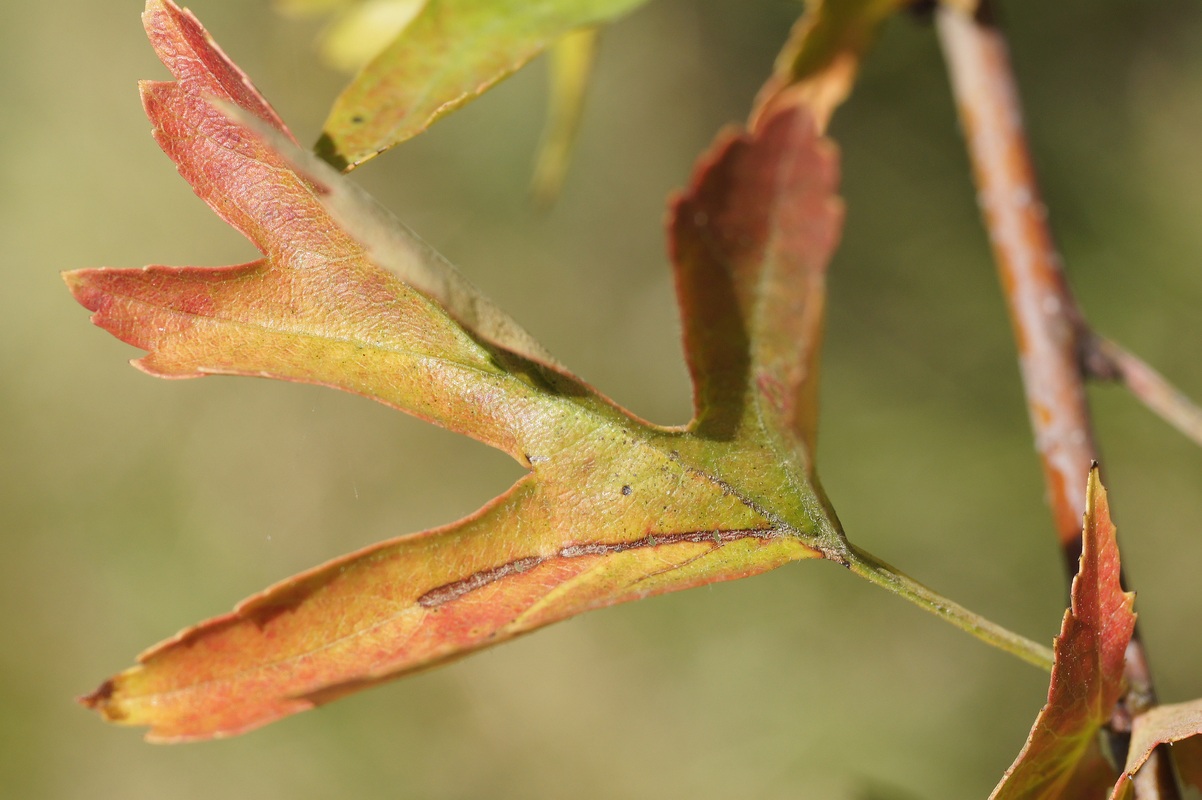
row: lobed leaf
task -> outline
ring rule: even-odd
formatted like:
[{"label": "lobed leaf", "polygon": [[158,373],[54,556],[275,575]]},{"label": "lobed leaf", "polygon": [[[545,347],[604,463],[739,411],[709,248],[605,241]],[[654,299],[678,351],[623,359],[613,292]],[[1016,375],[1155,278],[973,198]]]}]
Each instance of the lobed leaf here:
[{"label": "lobed leaf", "polygon": [[435,120],[472,100],[523,66],[569,31],[607,22],[641,4],[646,0],[428,0],[416,17],[406,25],[398,37],[358,73],[333,105],[316,148],[320,156],[341,170],[352,168],[428,128]]},{"label": "lobed leaf", "polygon": [[991,796],[995,800],[1010,798],[1026,800],[1103,797],[1117,779],[1114,770],[1100,753],[1097,735],[1110,717],[1123,691],[1125,651],[1134,630],[1133,595],[1122,591],[1116,532],[1109,513],[1108,499],[1095,464],[1089,475],[1079,571],[1072,584],[1070,606],[1055,644],[1055,659],[1047,703],[1039,714],[1023,749]]},{"label": "lobed leaf", "polygon": [[[684,229],[680,244],[697,259],[679,267],[689,313],[732,314],[702,287],[707,275],[724,274],[755,302],[753,322],[734,351],[689,334],[695,375],[712,387],[737,380],[761,419],[743,416],[730,437],[714,438],[717,408],[706,404],[693,431],[660,428],[636,419],[545,360],[433,253],[341,177],[299,154],[273,112],[191,17],[166,0],[149,0],[144,19],[156,48],[177,81],[143,85],[145,104],[159,142],[202,199],[258,246],[265,258],[241,266],[87,270],[67,275],[68,283],[99,325],[149,353],[136,363],[151,374],[173,378],[225,373],[310,381],[358,392],[505,449],[531,470],[507,493],[458,523],[382,543],[282,582],[225,615],[193,627],[142,654],[138,663],[81,700],[111,721],[149,726],[152,740],[177,741],[232,735],[384,680],[437,664],[589,609],[769,570],[792,560],[845,554],[845,542],[819,489],[779,451],[778,430],[812,418],[813,372],[796,373],[788,358],[814,359],[816,337],[785,347],[771,326],[792,324],[786,295],[806,288],[808,332],[821,316],[820,274],[837,228],[832,149],[817,137],[804,105],[783,106],[750,135],[725,139],[700,169],[691,192],[677,206],[713,214],[714,225]],[[757,190],[770,193],[772,202],[734,206]],[[791,392],[785,399],[767,389],[775,380]],[[209,98],[243,110],[232,115],[210,104]],[[710,249],[711,234],[736,248]],[[726,368],[742,359],[751,371]]]}]

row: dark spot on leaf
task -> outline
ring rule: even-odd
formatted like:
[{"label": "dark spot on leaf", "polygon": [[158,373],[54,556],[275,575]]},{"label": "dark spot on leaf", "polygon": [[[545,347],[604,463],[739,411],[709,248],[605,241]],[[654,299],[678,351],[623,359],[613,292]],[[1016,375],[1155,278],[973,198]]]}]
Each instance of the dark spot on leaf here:
[{"label": "dark spot on leaf", "polygon": [[621,489],[621,493],[625,496],[629,496],[632,492],[632,487],[629,485],[624,485]]}]

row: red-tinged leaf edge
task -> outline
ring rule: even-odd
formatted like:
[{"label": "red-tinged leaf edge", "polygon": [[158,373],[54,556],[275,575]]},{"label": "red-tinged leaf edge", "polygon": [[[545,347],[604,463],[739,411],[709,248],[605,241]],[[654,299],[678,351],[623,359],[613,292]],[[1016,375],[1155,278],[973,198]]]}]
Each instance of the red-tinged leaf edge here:
[{"label": "red-tinged leaf edge", "polygon": [[182,9],[170,0],[148,0],[142,16],[143,24],[154,50],[185,91],[194,95],[225,100],[245,109],[294,141],[291,134],[276,112],[255,87],[250,79],[224,52],[208,33],[190,10]]}]

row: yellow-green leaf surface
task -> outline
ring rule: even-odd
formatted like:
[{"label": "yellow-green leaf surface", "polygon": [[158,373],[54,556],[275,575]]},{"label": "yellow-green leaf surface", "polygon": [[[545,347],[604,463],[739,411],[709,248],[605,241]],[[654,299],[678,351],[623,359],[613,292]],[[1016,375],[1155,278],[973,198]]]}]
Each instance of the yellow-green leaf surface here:
[{"label": "yellow-green leaf surface", "polygon": [[1122,591],[1116,532],[1110,516],[1108,498],[1095,465],[1089,475],[1079,571],[1072,584],[1071,604],[1054,647],[1055,657],[1047,703],[1040,712],[1024,748],[992,794],[993,800],[1053,800],[1059,798],[1099,798],[1107,796],[1117,777],[1114,768],[1101,756],[1097,735],[1111,715],[1123,689],[1125,652],[1134,630],[1133,595]]},{"label": "yellow-green leaf surface", "polygon": [[805,14],[799,19],[777,59],[773,76],[761,91],[757,104],[761,108],[768,108],[776,95],[790,87],[803,93],[821,128],[825,127],[834,110],[850,92],[863,55],[871,44],[882,21],[913,0],[807,0]]},{"label": "yellow-green leaf surface", "polygon": [[339,168],[349,169],[426,129],[436,119],[472,100],[534,58],[567,32],[607,22],[641,4],[646,0],[429,0],[399,36],[358,73],[333,105],[317,147],[318,154]]},{"label": "yellow-green leaf surface", "polygon": [[[262,250],[263,258],[241,266],[86,270],[66,275],[71,289],[101,327],[148,352],[137,364],[151,374],[167,377],[238,374],[320,383],[370,397],[505,450],[529,471],[512,489],[475,514],[451,525],[385,542],[296,576],[143,653],[137,665],[105,682],[82,701],[114,722],[149,726],[153,740],[178,741],[232,735],[392,677],[434,665],[586,610],[762,571],[796,560],[823,556],[846,562],[848,547],[808,470],[817,328],[821,313],[822,274],[840,223],[833,149],[819,137],[804,105],[782,106],[752,132],[723,135],[676,206],[675,252],[693,376],[698,382],[698,418],[687,428],[663,428],[640,421],[541,356],[511,321],[496,319],[451,268],[332,170],[304,164],[275,114],[190,15],[165,0],[149,0],[144,18],[151,41],[176,80],[142,86],[155,137],[202,199]],[[746,320],[728,342],[705,337],[699,315]],[[796,341],[773,329],[794,324],[798,310],[804,336]],[[706,285],[714,279],[733,292],[726,303]]]}]

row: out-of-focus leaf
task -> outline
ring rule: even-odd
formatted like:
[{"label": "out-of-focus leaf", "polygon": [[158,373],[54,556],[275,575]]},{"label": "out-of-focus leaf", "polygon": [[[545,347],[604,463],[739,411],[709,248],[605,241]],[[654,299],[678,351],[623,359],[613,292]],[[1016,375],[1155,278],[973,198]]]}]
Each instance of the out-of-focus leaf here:
[{"label": "out-of-focus leaf", "polygon": [[1099,732],[1110,716],[1123,691],[1125,651],[1134,629],[1133,595],[1121,591],[1119,557],[1115,529],[1110,516],[1107,496],[1095,465],[1089,475],[1079,571],[1072,584],[1071,603],[1055,645],[1055,659],[1047,704],[1043,707],[1021,753],[992,794],[993,800],[1029,800],[1104,797],[1116,781],[1115,771],[1102,756],[1098,743]]},{"label": "out-of-focus leaf", "polygon": [[[463,286],[447,280],[447,267],[327,168],[296,172],[287,132],[252,86],[212,43],[194,18],[166,0],[149,0],[144,18],[152,41],[177,81],[143,85],[157,140],[202,199],[261,248],[264,258],[242,266],[88,270],[67,275],[69,285],[97,323],[149,353],[137,363],[151,374],[175,378],[216,373],[255,375],[327,384],[372,397],[504,449],[530,470],[512,489],[475,514],[452,525],[378,544],[293,578],[143,653],[138,663],[82,700],[113,722],[150,726],[153,740],[175,741],[232,735],[395,676],[431,666],[592,608],[761,572],[791,561],[825,556],[847,562],[848,546],[810,473],[780,451],[808,430],[817,336],[783,344],[773,325],[792,325],[798,311],[809,335],[821,310],[821,274],[840,225],[832,148],[818,137],[804,105],[783,106],[749,134],[727,135],[703,162],[689,192],[677,204],[673,231],[694,376],[698,383],[698,417],[688,430],[653,426],[626,413],[567,373],[507,346],[504,326],[468,324],[471,312],[444,307]],[[728,343],[706,337],[697,314],[732,315],[704,285],[712,278],[731,289],[750,324]],[[237,105],[259,122],[248,126],[209,102]],[[729,396],[741,410],[729,419],[717,404]],[[795,293],[804,298],[798,308],[782,299]],[[340,225],[362,213],[369,221]]]},{"label": "out-of-focus leaf", "polygon": [[440,117],[464,105],[518,69],[569,31],[610,21],[646,0],[429,0],[418,15],[388,47],[362,69],[336,101],[326,121],[316,149],[322,157],[340,169],[350,169],[422,131]]},{"label": "out-of-focus leaf", "polygon": [[296,17],[305,17],[318,16],[334,12],[348,7],[353,4],[356,0],[274,0],[273,5],[280,13]]},{"label": "out-of-focus leaf", "polygon": [[347,72],[354,72],[368,63],[388,46],[420,12],[426,0],[365,0],[348,9],[336,18],[322,36],[320,50],[323,60],[334,68]]},{"label": "out-of-focus leaf", "polygon": [[820,128],[824,130],[834,110],[850,93],[862,56],[874,39],[880,23],[899,9],[909,5],[913,0],[808,0],[805,13],[795,25],[786,44],[777,58],[773,76],[765,85],[757,99],[757,107],[762,110],[770,107],[775,97],[790,86],[801,92],[814,114]]},{"label": "out-of-focus leaf", "polygon": [[544,206],[553,201],[562,187],[583,113],[585,98],[596,55],[599,34],[596,29],[583,29],[567,33],[550,48],[550,88],[547,120],[533,176],[532,192],[536,202]]},{"label": "out-of-focus leaf", "polygon": [[[1123,773],[1112,797],[1115,800],[1122,796],[1129,781],[1144,764],[1158,745],[1182,742],[1202,734],[1202,699],[1189,702],[1155,707],[1135,718],[1126,762]],[[1182,766],[1193,760],[1189,748],[1181,749],[1175,745],[1171,752],[1184,778],[1191,766],[1197,774],[1197,765]]]}]

